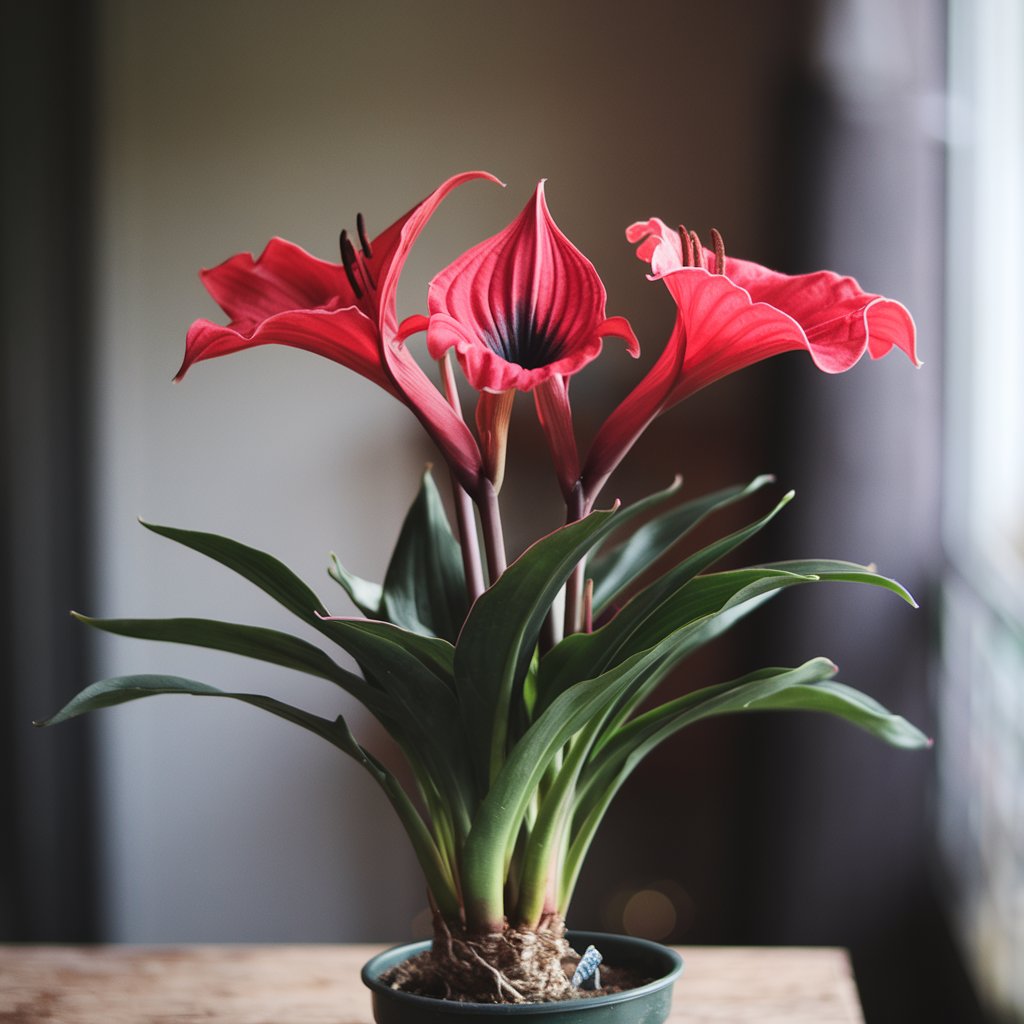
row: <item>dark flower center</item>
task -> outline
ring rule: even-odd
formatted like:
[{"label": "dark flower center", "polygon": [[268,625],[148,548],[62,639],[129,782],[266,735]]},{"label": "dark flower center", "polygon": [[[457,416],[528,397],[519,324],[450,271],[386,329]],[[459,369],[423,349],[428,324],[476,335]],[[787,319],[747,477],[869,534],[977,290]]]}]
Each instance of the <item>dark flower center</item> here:
[{"label": "dark flower center", "polygon": [[547,322],[540,323],[523,305],[518,305],[510,318],[495,320],[493,331],[487,333],[484,338],[487,347],[502,359],[528,370],[541,368],[557,361],[563,355],[564,339],[558,336]]}]

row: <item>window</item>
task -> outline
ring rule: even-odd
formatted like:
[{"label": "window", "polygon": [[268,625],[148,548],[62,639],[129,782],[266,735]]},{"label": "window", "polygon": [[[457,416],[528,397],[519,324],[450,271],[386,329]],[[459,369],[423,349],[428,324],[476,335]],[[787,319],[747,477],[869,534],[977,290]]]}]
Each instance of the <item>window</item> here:
[{"label": "window", "polygon": [[1015,0],[953,0],[950,6],[950,146],[946,478],[944,535],[949,566],[944,594],[943,657],[939,704],[940,742],[938,746],[940,843],[952,883],[957,926],[983,998],[1004,1013],[1024,1016],[1024,843],[1024,307],[1021,284],[1024,276],[1024,6]]}]

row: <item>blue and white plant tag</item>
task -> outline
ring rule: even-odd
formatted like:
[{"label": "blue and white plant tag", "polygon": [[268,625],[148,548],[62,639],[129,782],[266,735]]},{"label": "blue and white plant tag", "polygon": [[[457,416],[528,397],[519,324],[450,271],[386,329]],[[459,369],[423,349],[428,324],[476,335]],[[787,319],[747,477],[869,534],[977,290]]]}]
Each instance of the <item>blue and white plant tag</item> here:
[{"label": "blue and white plant tag", "polygon": [[601,953],[591,944],[582,956],[574,972],[571,982],[573,987],[585,990],[595,990],[600,988],[600,976],[599,965],[603,959]]}]

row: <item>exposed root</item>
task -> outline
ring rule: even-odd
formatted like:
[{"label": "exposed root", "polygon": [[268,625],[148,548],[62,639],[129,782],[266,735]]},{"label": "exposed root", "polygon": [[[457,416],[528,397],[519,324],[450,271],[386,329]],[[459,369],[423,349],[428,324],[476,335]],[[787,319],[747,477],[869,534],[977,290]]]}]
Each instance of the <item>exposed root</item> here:
[{"label": "exposed root", "polygon": [[499,998],[494,1001],[499,1002],[505,1002],[501,997],[503,989],[511,994],[514,1002],[528,1002],[526,996],[512,985],[506,976],[497,968],[490,964],[478,953],[473,944],[467,942],[466,947],[475,961],[485,969],[493,974],[496,984]]},{"label": "exposed root", "polygon": [[579,957],[566,941],[563,921],[556,919],[546,923],[542,930],[523,930],[508,928],[499,933],[479,935],[452,932],[442,921],[436,925],[434,942],[430,951],[399,965],[381,980],[395,988],[423,995],[469,1002],[494,1003],[522,1003],[557,1001],[579,997],[582,993],[571,986],[570,977]]}]

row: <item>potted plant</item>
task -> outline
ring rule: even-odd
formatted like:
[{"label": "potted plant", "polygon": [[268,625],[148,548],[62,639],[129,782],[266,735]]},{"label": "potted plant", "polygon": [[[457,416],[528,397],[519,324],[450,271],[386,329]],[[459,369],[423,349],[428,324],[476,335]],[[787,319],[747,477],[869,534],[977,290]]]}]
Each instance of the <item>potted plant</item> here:
[{"label": "potted plant", "polygon": [[[162,675],[129,675],[93,683],[44,724],[158,693],[227,697],[259,707],[311,731],[358,761],[376,781],[402,822],[425,876],[435,927],[435,940],[412,960],[392,954],[365,975],[379,997],[397,989],[400,1001],[562,1005],[590,985],[565,934],[565,917],[581,865],[611,800],[643,756],[686,726],[715,715],[796,708],[839,716],[896,746],[921,747],[929,742],[913,725],[835,679],[837,668],[823,657],[795,667],[762,669],[658,702],[657,687],[684,659],[784,588],[827,581],[869,583],[914,603],[902,586],[865,566],[814,558],[722,570],[715,565],[765,526],[792,498],[787,494],[743,528],[697,548],[684,543],[692,528],[726,506],[749,499],[771,481],[766,477],[706,496],[686,498],[678,480],[629,506],[599,499],[605,483],[649,424],[683,399],[728,374],[781,351],[804,350],[826,373],[847,370],[866,352],[875,359],[898,347],[916,364],[914,325],[905,308],[828,271],[793,278],[729,256],[716,231],[706,248],[695,234],[654,219],[632,225],[626,235],[677,308],[676,322],[657,361],[605,420],[585,449],[579,447],[569,396],[569,382],[615,337],[635,356],[639,342],[626,319],[607,316],[605,290],[593,266],[557,228],[546,206],[543,181],[512,225],[470,249],[431,280],[424,313],[398,321],[396,286],[413,243],[448,192],[472,179],[498,180],[475,171],[453,177],[372,241],[359,216],[355,239],[342,231],[339,263],[323,262],[284,240],[272,239],[259,258],[238,254],[201,276],[230,321],[226,326],[200,319],[189,329],[179,379],[197,362],[270,343],[302,348],[353,369],[407,405],[434,441],[449,471],[454,528],[429,468],[406,517],[382,585],[359,578],[333,558],[328,571],[359,613],[340,616],[274,557],[224,537],[150,524],[145,527],[241,574],[317,631],[328,647],[261,627],[200,619],[80,619],[111,633],[226,650],[312,674],[356,696],[393,737],[415,779],[415,792],[405,792],[391,769],[360,744],[342,717],[323,718],[268,696],[222,691],[202,682]],[[532,394],[567,514],[513,560],[507,561],[499,502],[512,404],[518,391]],[[441,374],[437,387],[414,358],[407,340],[421,331]],[[476,398],[472,417],[464,414],[456,382],[456,361]],[[658,971],[663,1005],[680,964],[671,958]],[[356,660],[358,674],[331,657],[332,644]],[[629,962],[633,954],[610,938],[607,951]]]}]

